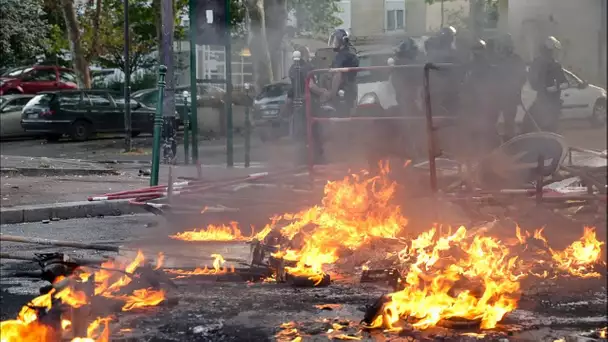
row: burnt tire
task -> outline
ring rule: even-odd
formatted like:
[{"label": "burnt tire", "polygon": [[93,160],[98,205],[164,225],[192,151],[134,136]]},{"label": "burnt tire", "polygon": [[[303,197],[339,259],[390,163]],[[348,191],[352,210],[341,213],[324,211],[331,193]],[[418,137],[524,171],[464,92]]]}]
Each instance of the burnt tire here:
[{"label": "burnt tire", "polygon": [[92,128],[90,123],[86,121],[82,120],[78,120],[73,123],[70,132],[70,136],[72,140],[77,141],[84,141],[88,140],[90,136],[92,131],[91,128]]}]

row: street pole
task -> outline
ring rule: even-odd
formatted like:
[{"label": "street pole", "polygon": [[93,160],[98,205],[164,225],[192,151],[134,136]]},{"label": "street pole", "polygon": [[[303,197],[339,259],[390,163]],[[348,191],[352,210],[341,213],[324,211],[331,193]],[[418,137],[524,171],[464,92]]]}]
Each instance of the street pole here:
[{"label": "street pole", "polygon": [[173,0],[162,0],[161,7],[161,15],[162,37],[161,43],[162,55],[162,63],[167,67],[166,80],[165,98],[163,109],[163,163],[174,163],[177,150],[176,127],[175,104],[175,87],[173,46],[174,42],[173,38],[174,32],[174,23]]},{"label": "street pole", "polygon": [[233,127],[232,104],[232,68],[231,37],[230,22],[231,24],[230,4],[230,0],[226,0],[225,3],[226,22],[225,39],[225,60],[226,82],[225,108],[226,116],[226,122],[227,130],[226,134],[227,152],[227,167],[234,167],[233,148]]},{"label": "street pole", "polygon": [[132,130],[131,117],[130,94],[130,58],[129,47],[130,43],[129,34],[129,0],[124,0],[124,57],[124,99],[125,103],[124,114],[125,136],[125,152],[130,152],[132,148]]},{"label": "street pole", "polygon": [[194,164],[197,164],[199,160],[198,147],[198,128],[197,105],[197,99],[196,58],[196,19],[194,3],[197,0],[189,0],[189,36],[190,58],[190,110],[191,118],[190,116],[192,140],[192,160]]},{"label": "street pole", "polygon": [[163,123],[163,106],[165,81],[165,77],[167,70],[166,66],[160,64],[158,72],[158,84],[157,105],[154,120],[153,148],[150,183],[150,186],[158,186],[160,155],[160,150],[161,130]]},{"label": "street pole", "polygon": [[183,133],[184,149],[184,162],[187,166],[189,163],[189,139],[190,121],[189,117],[188,98],[187,99],[188,92],[184,90],[183,97],[184,104],[183,123],[184,129]]},{"label": "street pole", "polygon": [[245,160],[244,160],[246,168],[250,167],[250,155],[251,143],[250,145],[251,137],[251,122],[250,115],[251,99],[249,93],[251,87],[249,83],[245,83],[244,86],[246,94],[246,98],[245,117]]}]

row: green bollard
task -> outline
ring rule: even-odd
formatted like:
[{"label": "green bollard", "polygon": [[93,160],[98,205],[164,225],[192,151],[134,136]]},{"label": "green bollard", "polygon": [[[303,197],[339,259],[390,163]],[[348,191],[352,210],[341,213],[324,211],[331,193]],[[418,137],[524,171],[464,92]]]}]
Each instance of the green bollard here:
[{"label": "green bollard", "polygon": [[167,67],[163,65],[160,65],[158,70],[159,74],[158,83],[158,97],[154,123],[153,148],[151,171],[150,186],[157,186],[159,178],[160,148],[161,142],[161,130],[163,122],[163,106],[165,82],[165,76],[167,71]]},{"label": "green bollard", "polygon": [[186,95],[189,95],[187,91],[184,92],[184,106],[183,121],[184,131],[183,135],[184,145],[184,161],[185,165],[189,165],[189,131],[190,121],[189,117],[188,98]]},{"label": "green bollard", "polygon": [[250,145],[251,137],[251,132],[252,128],[250,116],[250,108],[251,106],[249,94],[250,88],[250,84],[246,83],[244,86],[246,94],[247,100],[245,111],[245,147],[244,145],[245,151],[245,167],[250,167],[250,155],[251,143]]}]

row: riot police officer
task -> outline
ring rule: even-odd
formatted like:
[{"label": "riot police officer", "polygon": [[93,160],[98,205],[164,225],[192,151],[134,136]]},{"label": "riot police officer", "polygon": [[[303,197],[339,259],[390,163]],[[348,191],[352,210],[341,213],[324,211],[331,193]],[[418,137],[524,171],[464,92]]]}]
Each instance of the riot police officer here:
[{"label": "riot police officer", "polygon": [[[463,77],[463,71],[457,68],[451,67],[432,73],[431,82],[431,98],[436,109],[443,115],[454,115],[458,110],[458,101],[459,87]],[[457,52],[454,47],[454,43],[457,32],[453,26],[443,27],[434,37],[432,37],[427,40],[430,50],[428,54],[428,61],[435,63],[450,63],[457,64],[459,61]]]},{"label": "riot police officer", "polygon": [[[422,84],[422,78],[419,69],[417,73],[414,69],[401,68],[393,71],[390,78],[394,89],[395,89],[396,101],[401,112],[407,115],[414,115],[418,112],[416,103]],[[418,47],[413,39],[409,37],[399,44],[395,52],[395,65],[404,65],[415,64],[419,61],[418,57],[420,53]]]},{"label": "riot police officer", "polygon": [[486,153],[487,153],[500,144],[496,125],[499,114],[496,99],[499,95],[496,79],[496,71],[494,66],[490,62],[485,41],[481,40],[476,40],[471,48],[471,58],[463,84],[461,115],[461,122],[464,130],[469,141],[469,147],[468,152],[472,158],[477,158]]},{"label": "riot police officer", "polygon": [[[321,102],[327,102],[336,98],[341,89],[344,93],[343,105],[339,107],[342,115],[348,116],[352,108],[356,105],[357,97],[356,71],[349,72],[335,72],[331,81],[331,85],[328,93],[322,96]],[[344,29],[337,29],[331,34],[328,45],[333,48],[336,53],[330,68],[353,68],[359,66],[359,61],[355,49],[351,44],[349,35]]]},{"label": "riot police officer", "polygon": [[497,81],[500,82],[501,88],[500,95],[497,99],[499,102],[499,111],[502,116],[504,124],[503,140],[506,141],[512,138],[515,134],[515,121],[517,112],[517,108],[521,103],[521,94],[522,88],[526,81],[526,66],[524,61],[519,55],[515,53],[513,40],[510,34],[505,34],[496,40],[495,62],[497,67]]},{"label": "riot police officer", "polygon": [[558,121],[561,114],[561,90],[568,88],[568,83],[563,71],[561,64],[556,60],[555,55],[561,48],[561,43],[555,37],[549,36],[540,47],[539,56],[535,58],[530,67],[528,74],[528,79],[531,86],[537,93],[536,98],[529,110],[532,119],[527,116],[524,120],[524,131],[529,132],[538,129],[545,131],[555,132],[558,127]]}]

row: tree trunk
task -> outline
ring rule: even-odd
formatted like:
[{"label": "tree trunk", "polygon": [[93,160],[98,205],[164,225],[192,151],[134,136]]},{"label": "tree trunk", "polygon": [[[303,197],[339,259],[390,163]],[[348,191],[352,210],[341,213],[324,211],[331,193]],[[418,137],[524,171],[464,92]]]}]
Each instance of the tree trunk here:
[{"label": "tree trunk", "polygon": [[95,14],[93,20],[93,34],[92,41],[89,53],[86,57],[86,60],[89,62],[98,57],[99,53],[99,29],[101,21],[102,5],[102,0],[95,0]]},{"label": "tree trunk", "polygon": [[273,82],[273,75],[271,65],[271,61],[266,37],[266,33],[264,9],[264,0],[246,0],[245,4],[247,12],[249,29],[248,32],[248,44],[252,56],[254,76],[256,87],[258,91],[265,85]]},{"label": "tree trunk", "polygon": [[268,48],[270,56],[273,75],[276,80],[283,75],[283,46],[282,42],[284,37],[287,18],[287,10],[285,0],[264,0],[265,14],[266,32],[268,44]]},{"label": "tree trunk", "polygon": [[81,83],[80,86],[88,89],[91,88],[91,81],[87,62],[85,58],[81,43],[79,25],[77,19],[73,0],[61,0],[61,5],[67,29],[71,47],[71,52],[75,70]]}]

